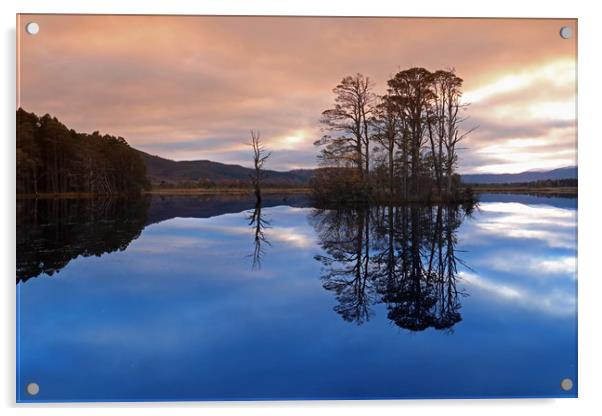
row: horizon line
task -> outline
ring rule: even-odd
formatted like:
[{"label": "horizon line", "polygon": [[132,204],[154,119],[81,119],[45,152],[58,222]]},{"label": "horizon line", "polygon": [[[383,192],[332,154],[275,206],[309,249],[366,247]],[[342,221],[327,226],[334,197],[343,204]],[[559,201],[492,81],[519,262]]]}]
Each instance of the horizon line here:
[{"label": "horizon line", "polygon": [[[134,149],[153,157],[156,157],[173,162],[205,162],[218,163],[223,165],[243,167],[243,168],[252,169],[251,167],[238,163],[221,161],[210,159],[184,159],[178,160],[156,154],[150,153],[146,151],[130,145]],[[560,169],[571,168],[578,168],[577,164],[573,165],[564,165],[547,169],[542,169],[536,168],[513,173],[509,172],[496,173],[494,172],[479,172],[457,173],[461,176],[468,175],[516,175],[533,172],[548,172]],[[285,173],[297,170],[315,170],[321,168],[318,166],[314,166],[310,167],[304,167],[290,168],[285,170],[279,169],[266,169],[264,170]]]}]

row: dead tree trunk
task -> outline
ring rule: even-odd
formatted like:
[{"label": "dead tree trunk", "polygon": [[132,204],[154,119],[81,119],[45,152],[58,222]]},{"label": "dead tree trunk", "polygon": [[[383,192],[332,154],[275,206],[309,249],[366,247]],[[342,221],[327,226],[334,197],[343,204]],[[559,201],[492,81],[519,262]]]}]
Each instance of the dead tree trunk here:
[{"label": "dead tree trunk", "polygon": [[261,136],[259,130],[251,130],[251,144],[253,151],[254,173],[251,175],[251,179],[257,203],[261,203],[262,196],[261,195],[261,190],[264,174],[263,167],[267,159],[271,156],[270,152],[266,151],[261,140]]}]

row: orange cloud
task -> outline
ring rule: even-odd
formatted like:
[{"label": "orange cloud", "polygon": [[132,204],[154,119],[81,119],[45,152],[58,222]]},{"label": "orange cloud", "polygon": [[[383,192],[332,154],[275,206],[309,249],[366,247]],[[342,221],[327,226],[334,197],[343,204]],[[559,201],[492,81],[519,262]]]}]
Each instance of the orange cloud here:
[{"label": "orange cloud", "polygon": [[[282,169],[315,165],[315,151],[310,144],[320,135],[318,121],[321,111],[332,104],[331,88],[345,75],[361,71],[375,80],[379,92],[384,92],[386,80],[399,69],[420,65],[430,69],[453,67],[465,81],[466,98],[474,102],[469,111],[472,123],[482,125],[469,141],[462,157],[463,171],[515,170],[520,166],[505,158],[506,141],[525,139],[554,143],[563,154],[556,158],[533,145],[532,167],[559,166],[575,159],[575,129],[565,131],[561,139],[552,133],[554,121],[575,121],[571,111],[575,101],[574,72],[577,39],[563,40],[557,34],[562,25],[576,26],[575,20],[499,19],[353,18],[140,16],[22,15],[19,31],[19,104],[29,111],[53,114],[69,126],[82,131],[96,130],[126,137],[133,146],[167,157],[245,163],[243,152],[231,151],[247,141],[249,128],[259,129],[275,152],[274,167]],[[31,37],[23,32],[24,23],[34,20],[40,24],[40,34]],[[501,154],[492,155],[482,149],[495,144],[505,149]],[[532,133],[526,136],[508,134],[513,130]],[[519,165],[529,166],[529,159]]]}]

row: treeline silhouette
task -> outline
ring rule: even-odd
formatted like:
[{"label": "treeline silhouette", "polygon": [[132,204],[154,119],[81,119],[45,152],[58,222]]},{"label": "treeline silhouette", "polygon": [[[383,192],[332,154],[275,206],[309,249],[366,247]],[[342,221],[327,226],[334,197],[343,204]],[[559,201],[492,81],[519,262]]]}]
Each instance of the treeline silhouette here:
[{"label": "treeline silhouette", "polygon": [[71,261],[79,256],[99,256],[106,253],[125,249],[131,241],[138,237],[146,224],[150,198],[58,198],[36,199],[17,199],[16,276],[17,283],[26,281],[43,273],[51,276],[57,273]]},{"label": "treeline silhouette", "polygon": [[97,193],[101,194],[124,193],[136,193],[149,186],[144,163],[137,151],[129,146],[124,138],[101,134],[97,132],[90,134],[80,133],[68,128],[55,118],[47,114],[41,117],[20,108],[17,112],[17,134],[16,153],[17,179],[16,183],[17,193],[26,194],[53,193]]},{"label": "treeline silhouette", "polygon": [[460,312],[462,292],[457,288],[457,265],[462,261],[456,257],[457,230],[465,215],[470,215],[474,206],[438,205],[434,206],[383,206],[368,208],[323,210],[318,208],[309,216],[319,238],[319,242],[325,254],[314,257],[322,264],[322,278],[324,288],[334,293],[338,302],[334,309],[344,320],[361,324],[371,318],[373,305],[381,303],[386,305],[388,318],[398,326],[413,331],[419,331],[431,327],[439,330],[450,329],[462,319]]},{"label": "treeline silhouette", "polygon": [[458,161],[458,145],[473,129],[466,130],[462,126],[466,118],[463,114],[467,106],[461,102],[463,80],[456,75],[453,70],[431,72],[423,68],[412,68],[396,73],[387,83],[387,93],[381,96],[375,95],[373,81],[361,74],[346,77],[333,89],[335,100],[333,107],[323,112],[321,122],[325,135],[315,143],[321,149],[318,158],[321,168],[317,170],[313,182],[314,193],[317,200],[331,202],[350,201],[429,201],[434,200],[457,201],[472,200],[472,194],[461,186],[460,177],[456,173]]}]

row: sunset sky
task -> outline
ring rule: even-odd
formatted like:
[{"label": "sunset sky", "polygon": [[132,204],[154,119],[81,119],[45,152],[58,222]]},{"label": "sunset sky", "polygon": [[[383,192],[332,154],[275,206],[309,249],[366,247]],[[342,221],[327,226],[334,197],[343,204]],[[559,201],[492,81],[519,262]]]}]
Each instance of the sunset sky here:
[{"label": "sunset sky", "polygon": [[[576,20],[559,20],[368,18],[225,17],[22,15],[19,24],[19,106],[39,114],[51,113],[69,127],[82,132],[96,131],[125,137],[132,146],[153,154],[177,160],[206,159],[249,166],[249,129],[259,129],[273,155],[268,168],[280,170],[315,167],[317,150],[312,143],[320,137],[319,114],[333,103],[332,88],[346,75],[361,72],[374,80],[377,94],[385,92],[386,82],[396,71],[419,65],[431,70],[453,67],[464,82],[464,101],[471,103],[465,127],[480,126],[462,146],[460,173],[513,172],[576,165]],[[23,26],[32,20],[41,25],[36,36],[27,35]],[[575,35],[567,41],[558,36],[561,26],[572,26]]]}]

